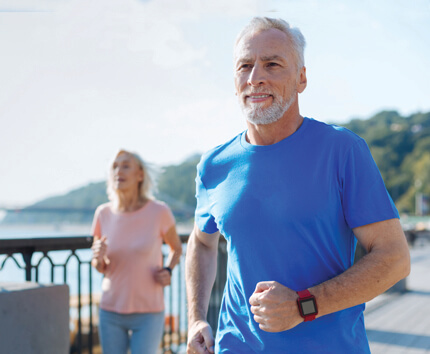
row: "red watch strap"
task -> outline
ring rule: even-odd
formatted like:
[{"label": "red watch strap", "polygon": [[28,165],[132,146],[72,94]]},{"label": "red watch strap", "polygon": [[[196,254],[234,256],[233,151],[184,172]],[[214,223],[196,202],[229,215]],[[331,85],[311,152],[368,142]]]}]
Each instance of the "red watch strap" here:
[{"label": "red watch strap", "polygon": [[[297,291],[297,293],[299,297],[299,299],[304,299],[311,298],[315,299],[315,297],[310,293],[308,289],[304,289],[306,290]],[[304,320],[304,322],[316,320],[315,319],[318,312],[317,308],[316,308],[317,312],[315,314],[303,316]],[[316,306],[316,302],[315,305]]]},{"label": "red watch strap", "polygon": [[304,289],[306,290],[298,291],[297,294],[298,294],[300,298],[310,297],[312,296],[308,289]]}]

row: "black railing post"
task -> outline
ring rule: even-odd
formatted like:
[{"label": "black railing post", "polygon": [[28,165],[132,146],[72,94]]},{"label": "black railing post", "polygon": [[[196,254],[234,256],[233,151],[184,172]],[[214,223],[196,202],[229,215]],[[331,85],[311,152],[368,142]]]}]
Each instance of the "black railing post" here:
[{"label": "black railing post", "polygon": [[[78,289],[78,298],[77,296],[78,302],[78,331],[77,335],[78,343],[78,353],[81,354],[82,352],[82,324],[81,311],[82,307],[81,298],[81,262],[78,257],[77,259],[78,263],[78,281],[77,285]],[[72,253],[74,254],[74,250]]]},{"label": "black railing post", "polygon": [[34,251],[32,250],[27,250],[22,253],[22,256],[25,263],[25,280],[27,281],[31,281],[31,276],[32,266],[31,261]]},{"label": "black railing post", "polygon": [[93,354],[93,311],[92,290],[92,267],[90,262],[89,267],[89,295],[88,293],[89,299],[89,319],[90,317],[89,326],[89,339],[88,346],[89,354]]}]

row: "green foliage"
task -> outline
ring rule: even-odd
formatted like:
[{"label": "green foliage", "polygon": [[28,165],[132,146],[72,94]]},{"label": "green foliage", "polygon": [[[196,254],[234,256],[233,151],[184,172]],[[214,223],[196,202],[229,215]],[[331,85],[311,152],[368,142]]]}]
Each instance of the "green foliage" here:
[{"label": "green foliage", "polygon": [[195,186],[196,166],[200,159],[200,155],[196,155],[177,165],[168,166],[164,168],[164,173],[160,175],[157,185],[159,190],[164,194],[166,194],[183,203],[194,208],[196,204],[195,195]]},{"label": "green foliage", "polygon": [[414,214],[415,194],[419,192],[430,196],[430,113],[418,113],[404,118],[394,111],[384,111],[367,120],[353,120],[344,126],[365,139],[380,170],[386,184],[387,188],[400,212]]},{"label": "green foliage", "polygon": [[196,204],[195,193],[195,188],[196,166],[200,160],[200,155],[193,155],[182,163],[178,165],[173,165],[165,167],[163,173],[159,176],[157,185],[158,189],[157,198],[166,202],[171,207],[177,221],[182,222],[188,222],[192,221]]}]

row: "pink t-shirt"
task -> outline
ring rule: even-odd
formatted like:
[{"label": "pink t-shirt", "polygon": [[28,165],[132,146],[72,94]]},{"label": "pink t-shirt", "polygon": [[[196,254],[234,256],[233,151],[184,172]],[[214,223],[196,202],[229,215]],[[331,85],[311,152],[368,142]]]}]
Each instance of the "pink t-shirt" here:
[{"label": "pink t-shirt", "polygon": [[155,282],[154,272],[162,267],[162,254],[161,250],[163,238],[166,233],[175,223],[174,217],[168,206],[160,201],[150,200],[141,208],[133,212],[114,212],[111,208],[111,203],[102,204],[96,210],[93,223],[92,234],[96,236],[107,236],[107,256],[110,262],[106,269],[102,285],[102,295],[100,307],[105,310],[124,314],[133,313],[159,312],[164,310],[163,286]]}]

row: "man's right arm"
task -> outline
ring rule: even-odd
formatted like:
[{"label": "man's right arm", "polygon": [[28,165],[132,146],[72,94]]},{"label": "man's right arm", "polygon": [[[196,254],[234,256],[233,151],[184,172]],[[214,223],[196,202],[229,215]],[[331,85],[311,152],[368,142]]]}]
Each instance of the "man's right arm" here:
[{"label": "man's right arm", "polygon": [[207,314],[211,291],[215,280],[217,267],[217,257],[219,237],[219,232],[212,234],[203,233],[196,224],[188,240],[186,258],[186,283],[188,306],[188,319],[189,325],[187,353],[214,353],[214,341],[212,331],[207,321]]}]

